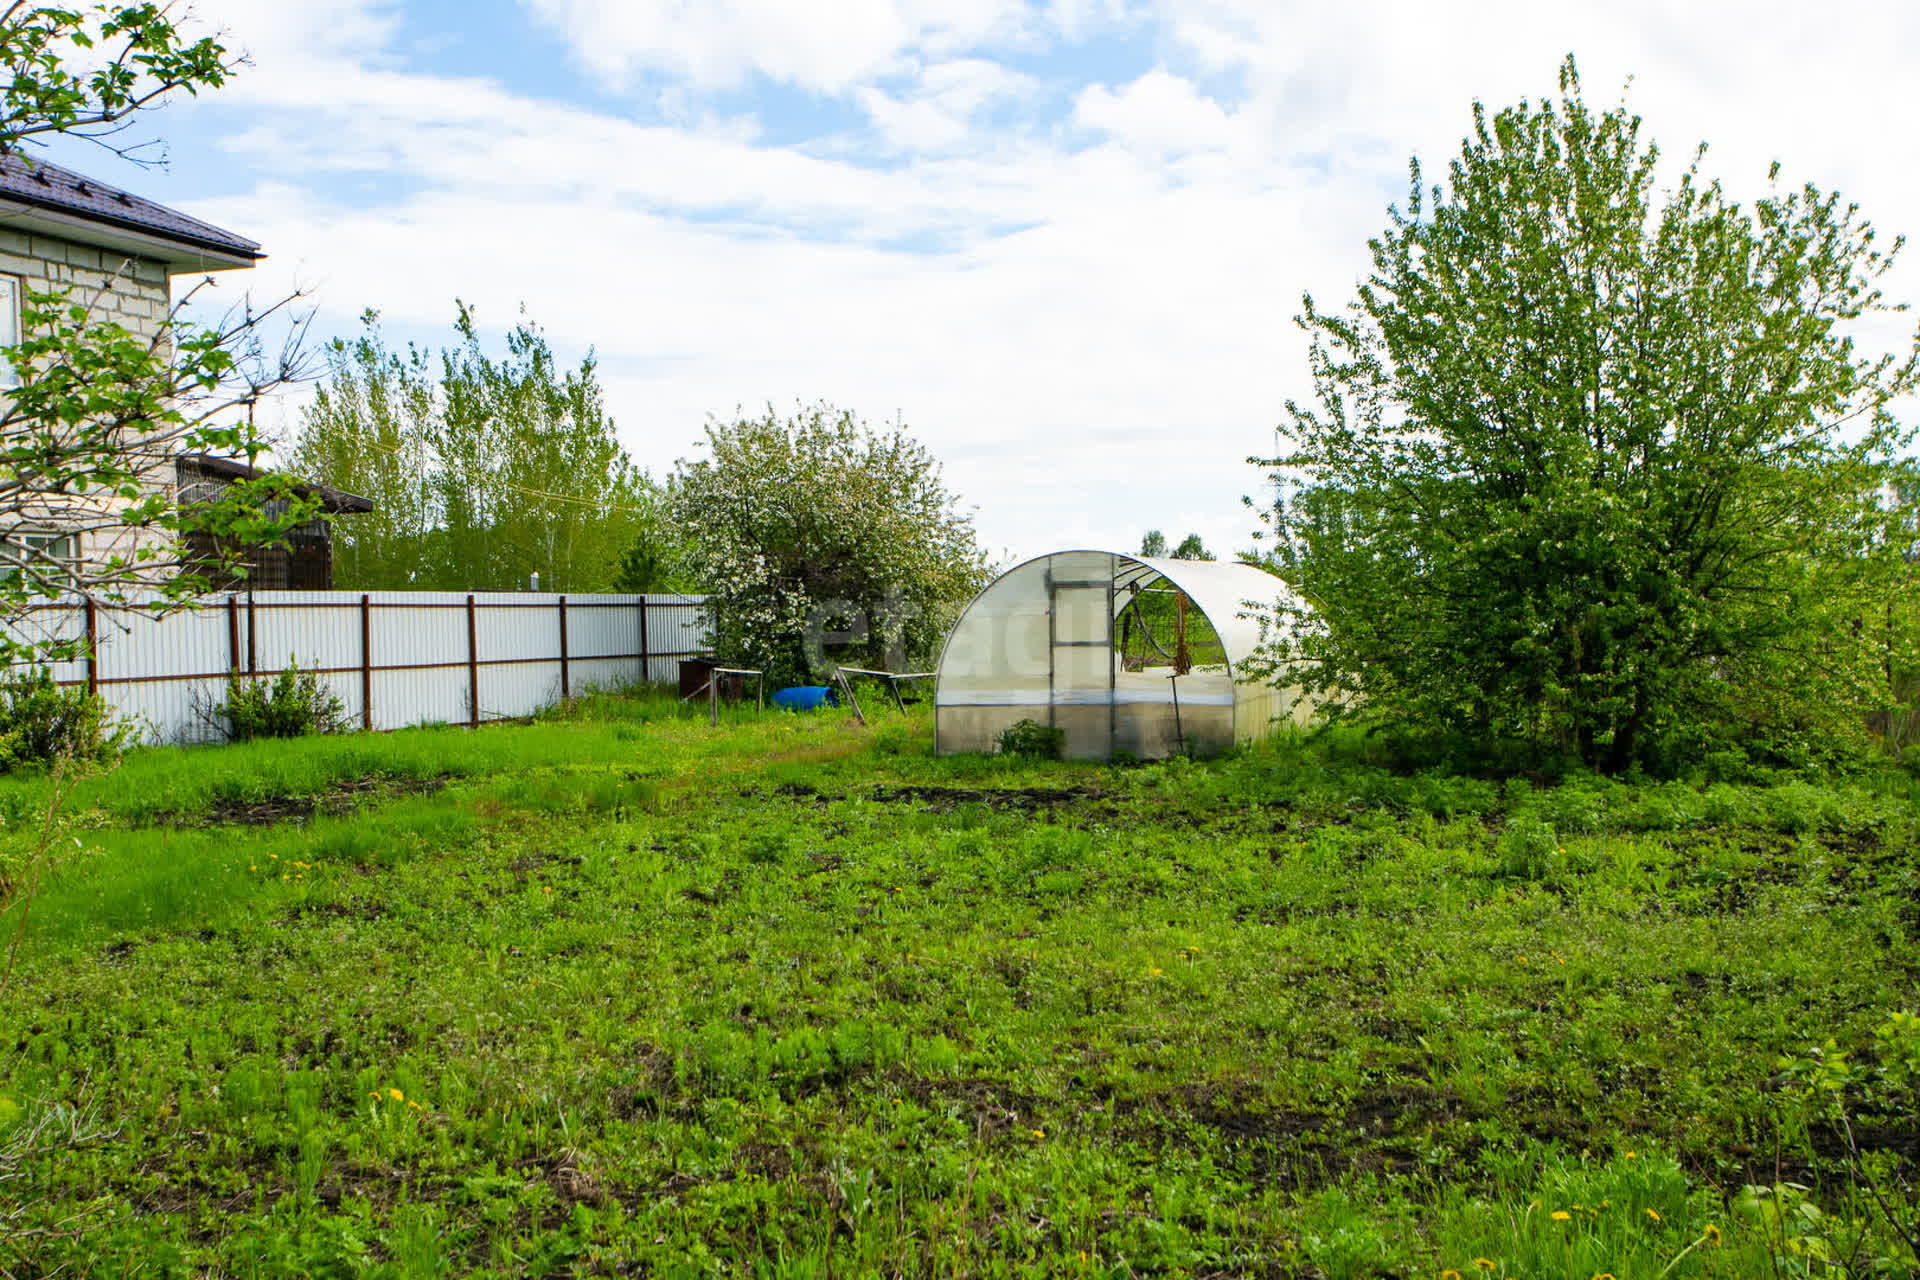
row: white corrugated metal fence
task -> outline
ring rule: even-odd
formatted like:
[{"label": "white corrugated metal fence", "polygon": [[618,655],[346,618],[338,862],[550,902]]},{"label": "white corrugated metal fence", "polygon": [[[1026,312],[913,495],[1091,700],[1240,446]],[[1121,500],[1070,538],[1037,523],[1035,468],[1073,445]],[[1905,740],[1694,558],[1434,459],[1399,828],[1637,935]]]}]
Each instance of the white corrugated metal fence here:
[{"label": "white corrugated metal fence", "polygon": [[90,606],[82,600],[34,606],[12,629],[21,639],[93,637],[92,656],[52,665],[56,681],[95,688],[120,716],[138,725],[147,741],[196,741],[219,735],[208,713],[224,700],[230,679],[272,676],[291,664],[320,673],[359,727],[389,729],[430,722],[468,723],[523,716],[592,687],[674,680],[679,659],[701,653],[706,633],[701,596],[504,593],[270,591],[209,597],[201,607],[161,617],[139,607]]}]

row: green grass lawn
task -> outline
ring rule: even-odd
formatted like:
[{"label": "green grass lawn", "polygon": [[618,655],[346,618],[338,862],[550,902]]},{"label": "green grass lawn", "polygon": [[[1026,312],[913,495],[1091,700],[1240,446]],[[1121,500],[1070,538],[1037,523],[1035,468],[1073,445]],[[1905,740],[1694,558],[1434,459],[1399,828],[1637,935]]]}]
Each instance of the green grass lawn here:
[{"label": "green grass lawn", "polygon": [[[1831,1040],[1828,1070],[1861,1076],[1901,1048],[1873,1033],[1915,998],[1920,879],[1912,783],[1532,787],[1382,772],[1320,748],[1279,746],[1215,762],[1113,767],[931,755],[929,718],[733,714],[716,730],[662,700],[603,699],[536,724],[145,753],[77,788],[55,830],[60,867],[37,900],[0,1018],[0,1274],[308,1276],[520,1275],[1629,1276],[1907,1275],[1919,1130],[1912,1108],[1857,1080],[1846,1093],[1852,1137],[1778,1063]],[[20,864],[51,782],[0,780],[5,856]]]}]

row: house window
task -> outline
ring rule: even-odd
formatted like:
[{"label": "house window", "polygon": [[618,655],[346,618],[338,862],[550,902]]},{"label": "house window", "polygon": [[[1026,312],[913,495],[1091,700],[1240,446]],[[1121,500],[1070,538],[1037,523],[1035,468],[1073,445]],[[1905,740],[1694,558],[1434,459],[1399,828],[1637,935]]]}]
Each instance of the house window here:
[{"label": "house window", "polygon": [[[20,306],[21,302],[21,281],[16,277],[0,275],[0,347],[11,347],[21,340]],[[13,389],[21,384],[20,376],[10,361],[0,359],[0,389]]]},{"label": "house window", "polygon": [[16,529],[0,537],[0,577],[5,577],[7,566],[31,565],[38,574],[46,575],[64,571],[71,572],[78,560],[78,539],[77,535],[46,531],[28,531]]}]

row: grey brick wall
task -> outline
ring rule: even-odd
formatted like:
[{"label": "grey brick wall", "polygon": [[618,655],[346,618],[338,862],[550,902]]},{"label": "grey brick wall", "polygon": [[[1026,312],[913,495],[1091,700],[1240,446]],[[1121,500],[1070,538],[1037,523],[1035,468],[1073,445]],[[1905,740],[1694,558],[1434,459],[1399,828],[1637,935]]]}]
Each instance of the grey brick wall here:
[{"label": "grey brick wall", "polygon": [[18,277],[26,291],[71,290],[75,300],[94,306],[99,317],[117,322],[138,337],[152,338],[170,307],[169,283],[164,265],[158,261],[134,257],[57,238],[0,228],[0,272]]}]

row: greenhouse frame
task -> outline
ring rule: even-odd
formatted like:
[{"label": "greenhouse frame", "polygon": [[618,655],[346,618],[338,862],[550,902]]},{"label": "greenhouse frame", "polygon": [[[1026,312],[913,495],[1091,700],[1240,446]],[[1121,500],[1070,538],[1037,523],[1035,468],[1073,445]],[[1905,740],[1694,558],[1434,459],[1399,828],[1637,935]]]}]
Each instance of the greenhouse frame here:
[{"label": "greenhouse frame", "polygon": [[972,601],[951,630],[937,668],[935,741],[938,754],[996,751],[1005,732],[1025,720],[1060,731],[1062,755],[1072,759],[1161,758],[1180,753],[1208,755],[1264,737],[1286,722],[1305,722],[1313,708],[1298,692],[1247,676],[1245,665],[1263,641],[1261,620],[1288,591],[1279,578],[1245,563],[1164,559],[1090,550],[1069,550],[1037,557],[1004,572]]}]

